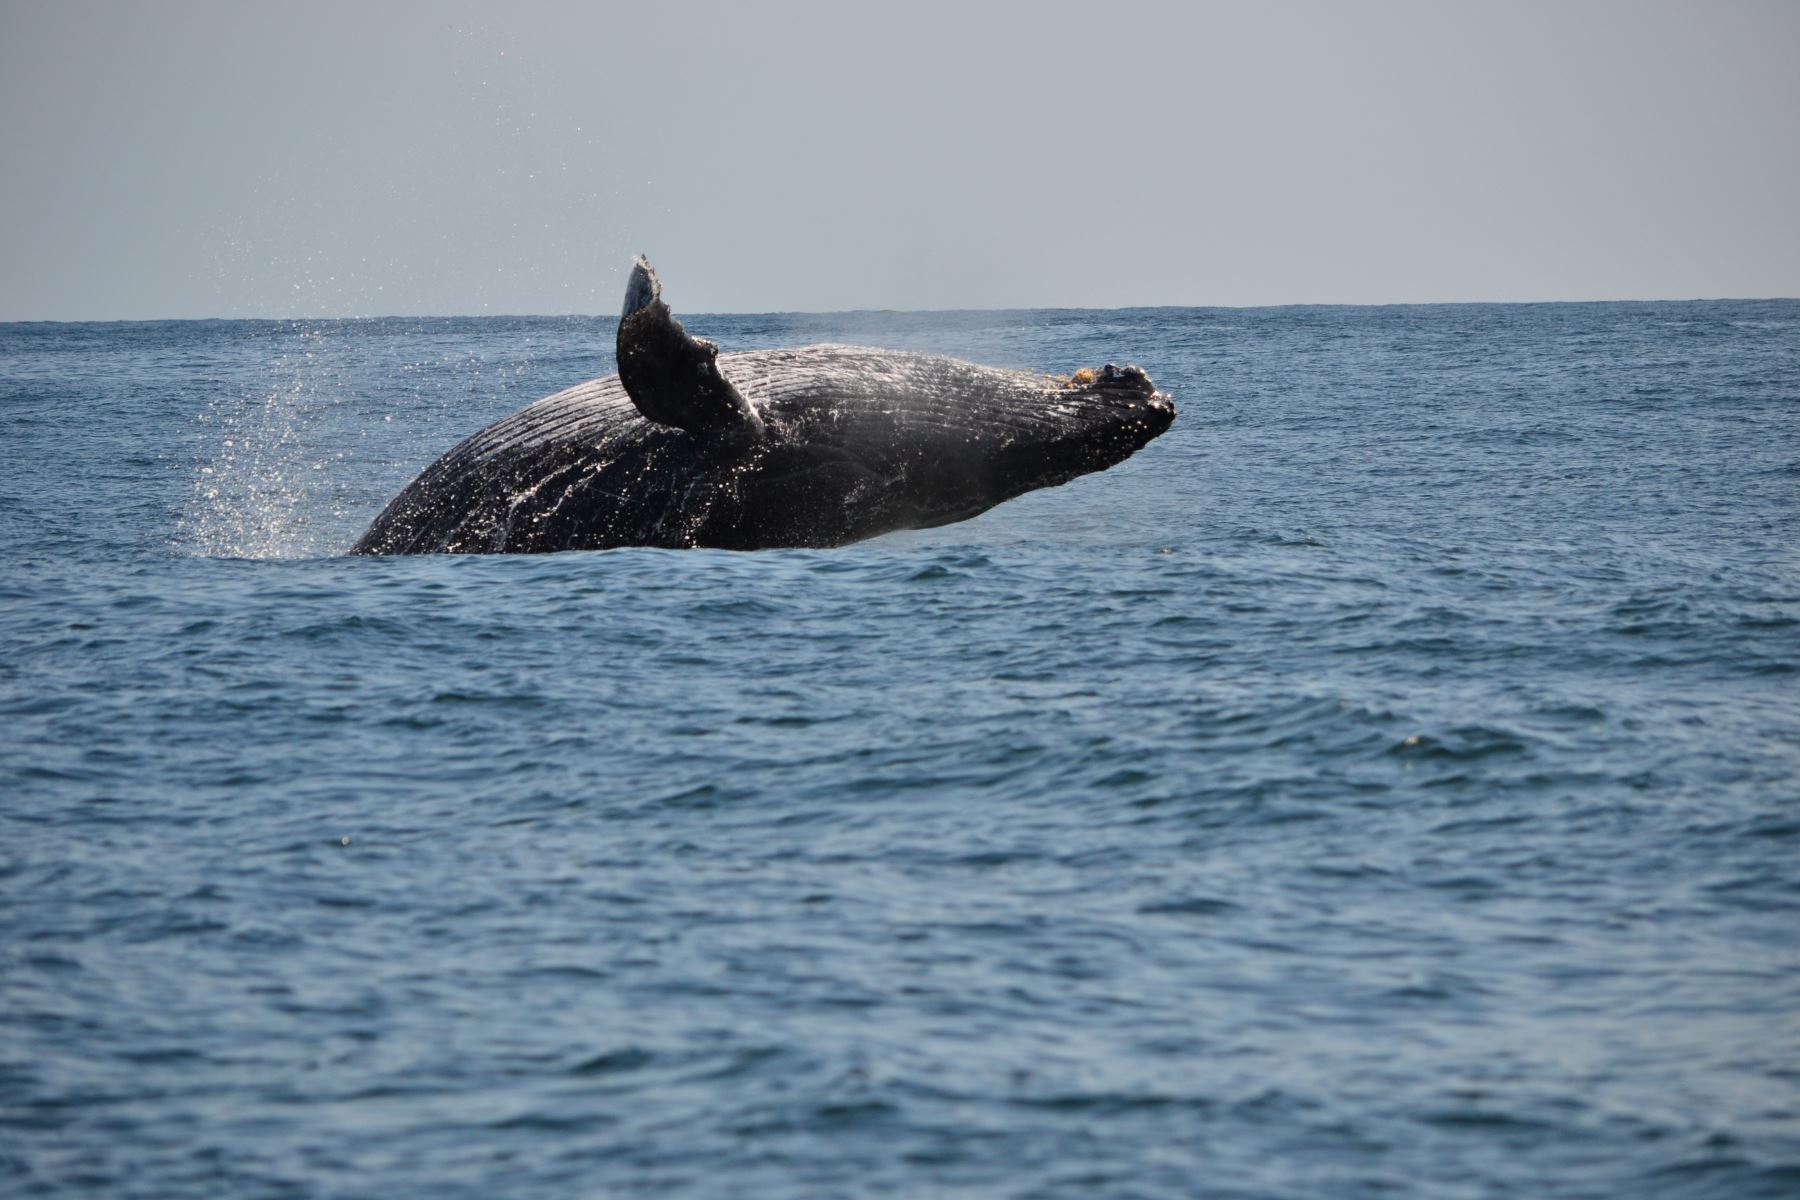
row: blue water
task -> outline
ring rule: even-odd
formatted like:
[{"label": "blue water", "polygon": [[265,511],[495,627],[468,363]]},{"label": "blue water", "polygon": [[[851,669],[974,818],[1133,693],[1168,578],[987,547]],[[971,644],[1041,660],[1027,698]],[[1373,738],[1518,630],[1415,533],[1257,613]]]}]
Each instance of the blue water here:
[{"label": "blue water", "polygon": [[10,1196],[853,1197],[1789,1197],[1800,1194],[1800,302],[693,317],[689,326],[733,349],[834,340],[915,347],[1050,371],[1132,359],[1178,400],[1175,428],[1120,468],[1014,501],[970,522],[829,551],[577,553],[542,557],[347,559],[340,552],[411,475],[463,435],[541,395],[610,370],[610,321],[554,318],[0,326],[0,539],[0,1193]]}]

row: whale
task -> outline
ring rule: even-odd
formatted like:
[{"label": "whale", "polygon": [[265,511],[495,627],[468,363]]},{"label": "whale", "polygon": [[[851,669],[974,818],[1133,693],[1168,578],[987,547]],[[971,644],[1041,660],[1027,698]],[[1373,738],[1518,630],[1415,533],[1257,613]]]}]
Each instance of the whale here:
[{"label": "whale", "polygon": [[1139,366],[1110,364],[1063,375],[991,367],[931,354],[836,344],[724,352],[715,342],[689,334],[663,299],[661,280],[642,255],[634,260],[614,344],[618,372],[545,397],[469,436],[427,467],[389,502],[351,549],[351,554],[532,553],[625,547],[752,549],[839,546],[901,529],[933,527],[973,517],[1011,498],[1119,464],[1169,428],[1177,412]]}]

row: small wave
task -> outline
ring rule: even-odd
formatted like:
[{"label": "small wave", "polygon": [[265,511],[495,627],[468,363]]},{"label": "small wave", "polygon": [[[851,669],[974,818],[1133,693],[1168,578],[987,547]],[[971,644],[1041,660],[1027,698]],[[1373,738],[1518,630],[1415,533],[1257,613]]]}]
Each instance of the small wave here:
[{"label": "small wave", "polygon": [[656,1056],[640,1047],[630,1046],[589,1057],[568,1068],[568,1074],[579,1076],[607,1075],[639,1072],[649,1067],[657,1061]]},{"label": "small wave", "polygon": [[1144,1092],[1113,1091],[1109,1092],[1069,1092],[1035,1096],[1020,1096],[1010,1099],[1009,1103],[1015,1107],[1052,1112],[1089,1114],[1095,1116],[1128,1114],[1141,1111],[1180,1109],[1200,1115],[1209,1114],[1219,1109],[1219,1101],[1207,1096]]},{"label": "small wave", "polygon": [[489,1122],[483,1127],[496,1132],[523,1131],[565,1134],[591,1131],[616,1126],[620,1118],[608,1113],[530,1110]]},{"label": "small wave", "polygon": [[1523,754],[1529,750],[1527,742],[1511,732],[1486,726],[1474,725],[1455,728],[1438,736],[1422,733],[1410,734],[1391,746],[1388,753],[1402,759],[1426,761],[1434,760],[1469,761],[1497,755]]},{"label": "small wave", "polygon": [[1556,1123],[1525,1115],[1501,1110],[1470,1106],[1435,1110],[1419,1114],[1418,1119],[1426,1124],[1449,1130],[1538,1132],[1552,1130],[1558,1127]]},{"label": "small wave", "polygon": [[1139,906],[1136,911],[1144,915],[1216,916],[1238,910],[1240,906],[1232,901],[1217,897],[1194,896],[1171,900],[1147,903]]}]

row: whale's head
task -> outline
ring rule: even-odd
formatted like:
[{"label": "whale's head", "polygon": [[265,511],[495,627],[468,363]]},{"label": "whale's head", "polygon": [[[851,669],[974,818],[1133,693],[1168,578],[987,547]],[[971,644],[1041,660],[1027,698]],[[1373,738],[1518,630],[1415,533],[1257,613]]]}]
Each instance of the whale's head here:
[{"label": "whale's head", "polygon": [[1082,369],[1066,379],[1051,377],[1060,385],[1038,405],[1021,408],[1017,433],[995,451],[995,470],[1020,492],[1056,484],[1118,464],[1167,430],[1177,414],[1171,396],[1156,389],[1146,372],[1132,363],[1120,368],[1110,363],[1099,369]]},{"label": "whale's head", "polygon": [[954,519],[1033,490],[1057,485],[1120,464],[1170,427],[1177,413],[1171,397],[1157,389],[1145,371],[1134,365],[1083,370],[1066,377],[1004,372],[939,359],[951,377],[935,389],[919,389],[909,440],[903,433],[894,440],[912,451],[908,474],[921,506],[942,505]]},{"label": "whale's head", "polygon": [[753,528],[763,544],[806,544],[805,530],[827,531],[817,544],[832,544],[897,528],[930,526],[965,519],[1008,499],[1117,465],[1170,427],[1175,415],[1174,403],[1137,366],[1112,366],[1062,377],[992,368],[945,357],[854,346],[829,345],[721,355],[718,366],[766,422],[766,436],[748,450],[724,442],[732,472],[727,507],[731,528]]}]

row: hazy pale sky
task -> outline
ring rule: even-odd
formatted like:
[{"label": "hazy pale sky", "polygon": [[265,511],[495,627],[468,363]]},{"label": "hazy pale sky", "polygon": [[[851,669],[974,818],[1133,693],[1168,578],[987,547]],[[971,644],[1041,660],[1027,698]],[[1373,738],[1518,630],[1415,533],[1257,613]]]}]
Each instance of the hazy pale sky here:
[{"label": "hazy pale sky", "polygon": [[149,3],[0,0],[0,319],[609,312],[617,309],[632,252],[650,254],[678,311],[1800,296],[1800,2],[1772,2],[1210,3],[630,3]]}]

